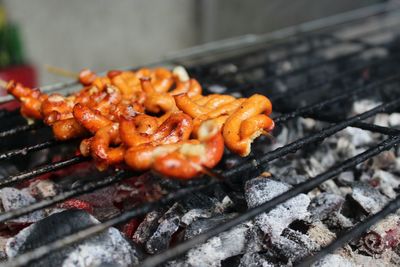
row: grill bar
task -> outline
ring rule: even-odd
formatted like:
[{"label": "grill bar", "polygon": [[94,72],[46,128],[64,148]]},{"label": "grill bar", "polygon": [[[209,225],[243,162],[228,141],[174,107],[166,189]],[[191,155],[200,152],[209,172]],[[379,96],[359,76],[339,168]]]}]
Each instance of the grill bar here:
[{"label": "grill bar", "polygon": [[81,156],[77,156],[69,159],[53,163],[50,163],[36,168],[19,173],[15,175],[8,176],[8,177],[1,180],[0,181],[0,188],[16,183],[21,182],[36,176],[49,172],[61,169],[65,167],[69,166],[89,160],[87,159],[89,158],[79,157]]},{"label": "grill bar", "polygon": [[0,138],[2,138],[14,135],[22,132],[34,130],[41,128],[44,126],[43,123],[37,122],[34,123],[29,125],[23,125],[15,127],[11,129],[0,132]]},{"label": "grill bar", "polygon": [[24,155],[30,152],[38,151],[40,150],[54,146],[57,144],[60,144],[60,142],[56,140],[52,140],[48,141],[45,141],[41,143],[32,145],[25,147],[12,150],[5,152],[0,154],[0,160],[4,160],[9,159],[16,156],[20,155]]},{"label": "grill bar", "polygon": [[26,206],[17,210],[13,210],[6,212],[0,213],[0,224],[8,220],[19,217],[21,216],[53,205],[59,203],[72,197],[78,196],[87,193],[93,192],[93,191],[110,185],[127,178],[132,177],[133,173],[124,171],[120,171],[115,174],[105,177],[101,177],[93,181],[86,183],[79,187],[66,192],[63,192],[51,198],[47,198],[35,203],[31,205]]}]

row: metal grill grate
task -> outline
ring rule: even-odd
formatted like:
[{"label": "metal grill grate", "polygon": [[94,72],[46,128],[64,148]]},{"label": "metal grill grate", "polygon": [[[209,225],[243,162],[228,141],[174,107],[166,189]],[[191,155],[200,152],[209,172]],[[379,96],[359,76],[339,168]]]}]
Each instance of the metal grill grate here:
[{"label": "metal grill grate", "polygon": [[[258,92],[268,95],[275,104],[275,109],[279,112],[275,119],[277,125],[282,125],[297,117],[308,117],[332,123],[322,130],[262,155],[256,155],[243,161],[239,166],[229,170],[221,170],[220,174],[223,179],[208,178],[198,182],[189,182],[186,186],[155,201],[143,204],[101,223],[40,247],[4,263],[0,266],[17,266],[26,264],[58,249],[91,236],[113,226],[127,221],[132,218],[143,215],[159,207],[165,206],[194,192],[201,191],[221,183],[228,183],[244,178],[239,175],[251,171],[253,175],[258,174],[267,163],[316,143],[350,126],[387,135],[386,139],[360,154],[294,187],[288,191],[226,222],[176,246],[144,260],[141,266],[155,266],[180,255],[199,244],[216,235],[271,209],[302,192],[308,192],[322,183],[386,150],[390,149],[400,143],[399,130],[363,122],[379,113],[390,113],[400,108],[400,95],[394,94],[377,107],[351,118],[341,118],[329,116],[330,110],[338,104],[342,105],[351,104],[354,99],[360,99],[369,94],[392,94],[391,88],[400,86],[400,76],[396,67],[399,63],[399,51],[395,50],[396,38],[399,34],[400,13],[394,8],[382,5],[361,16],[356,11],[352,20],[347,13],[342,19],[351,21],[343,23],[339,19],[334,26],[325,27],[321,24],[317,30],[301,33],[273,42],[256,42],[247,48],[216,49],[217,53],[199,53],[205,58],[210,57],[214,59],[203,62],[189,58],[168,62],[186,65],[190,72],[203,83],[203,87],[211,89],[213,85],[227,86],[231,92],[248,95]],[[128,171],[118,171],[106,177],[100,175],[82,186],[74,188],[20,209],[0,213],[0,223],[61,202],[72,197],[88,193],[130,177],[135,174]],[[299,266],[306,266],[338,248],[360,234],[373,224],[400,207],[400,195],[379,212],[338,237],[335,241],[316,254],[305,259]],[[80,163],[87,159],[70,155],[70,158],[47,164],[23,171],[0,180],[0,188],[16,184],[39,175],[57,170]],[[67,142],[60,142],[52,140],[45,141],[6,151],[0,153],[0,160],[9,160],[16,157],[23,157],[36,151],[59,146],[74,146]],[[34,136],[43,134],[43,124],[25,125],[20,122],[1,130],[0,137],[4,140],[26,132]],[[355,51],[331,57],[325,55],[326,50],[341,46],[358,47]],[[18,120],[19,114],[14,111],[1,111],[0,116],[3,120]],[[47,87],[46,91],[65,90],[77,84],[74,81],[69,83]],[[387,32],[393,36],[380,43],[373,43],[370,38]],[[362,58],[367,54],[375,51],[385,51],[383,56],[367,58],[355,64],[353,60]],[[345,36],[349,27],[365,29],[362,33]],[[299,66],[289,70],[280,68],[287,62],[297,62]],[[299,81],[296,86],[290,86],[294,78]],[[370,78],[366,80],[360,79],[366,72]],[[259,71],[266,75],[261,78],[256,77]],[[234,71],[229,71],[229,66],[238,66]],[[9,97],[2,97],[2,101],[9,101]],[[296,104],[293,103],[295,99],[303,99]],[[367,26],[373,22],[376,28]],[[306,97],[312,92],[314,97]],[[330,72],[334,68],[334,75]]]}]

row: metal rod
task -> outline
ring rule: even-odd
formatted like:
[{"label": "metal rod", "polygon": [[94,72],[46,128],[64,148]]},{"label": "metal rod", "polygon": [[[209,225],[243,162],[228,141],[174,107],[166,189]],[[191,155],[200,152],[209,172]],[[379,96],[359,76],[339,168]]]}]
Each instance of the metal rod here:
[{"label": "metal rod", "polygon": [[65,160],[53,163],[51,163],[22,172],[15,175],[8,176],[8,177],[0,180],[0,188],[11,185],[12,184],[24,181],[31,178],[45,173],[53,171],[69,166],[83,162],[88,160],[89,159],[84,157],[78,156]]}]

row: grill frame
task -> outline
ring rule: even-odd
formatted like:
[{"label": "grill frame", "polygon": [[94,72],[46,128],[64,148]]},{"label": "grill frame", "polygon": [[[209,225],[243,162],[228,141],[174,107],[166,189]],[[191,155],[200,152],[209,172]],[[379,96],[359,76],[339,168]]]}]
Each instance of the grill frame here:
[{"label": "grill frame", "polygon": [[[338,95],[334,98],[299,108],[291,112],[283,114],[275,119],[278,125],[297,117],[309,117],[334,123],[322,131],[299,139],[283,147],[267,153],[260,159],[249,159],[243,164],[222,174],[226,179],[235,174],[249,170],[257,170],[259,166],[298,150],[308,145],[322,140],[349,126],[357,127],[366,130],[377,132],[389,136],[385,141],[323,173],[298,185],[258,207],[251,209],[235,218],[194,238],[147,259],[140,264],[144,266],[154,266],[183,253],[189,249],[224,231],[261,213],[270,210],[290,198],[315,187],[343,171],[380,153],[395,146],[400,143],[399,130],[363,122],[362,121],[381,112],[389,112],[394,108],[400,107],[400,99],[381,105],[364,113],[344,120],[334,121],[330,118],[323,118],[315,116],[315,112],[341,100],[355,96],[380,87],[384,84],[400,80],[400,75],[394,75],[381,80],[375,84],[361,85],[351,91]],[[394,11],[392,3],[386,3],[302,25],[264,36],[247,36],[240,39],[209,45],[204,48],[194,48],[166,61],[152,65],[160,65],[182,64],[183,61],[220,52],[224,53],[229,50],[246,49],[253,47],[272,39],[283,41],[294,36],[312,35],[316,32],[373,16],[379,16]],[[147,203],[101,223],[46,245],[1,264],[0,266],[14,266],[23,265],[46,254],[100,232],[111,226],[116,225],[182,198],[188,194],[206,189],[225,181],[212,178],[199,185],[191,185],[174,193],[169,194],[157,201]],[[60,194],[50,199],[46,199],[21,209],[0,214],[0,223],[33,211],[50,206],[72,197],[90,192],[130,177],[135,174],[128,171],[119,171],[113,175],[90,182],[81,187]],[[400,208],[400,196],[384,207],[380,212],[368,218],[338,238],[331,244],[324,248],[318,253],[304,260],[299,266],[307,266],[334,250],[361,233],[386,215]],[[12,176],[0,182],[0,188],[12,184],[26,180],[43,173],[81,162],[86,159],[74,157],[69,159],[40,166]],[[51,140],[39,144],[13,150],[0,154],[0,160],[9,159],[15,156],[28,153],[61,144],[61,142]],[[41,128],[43,124],[22,125],[15,128],[0,132],[0,138],[11,136],[25,131],[29,131]],[[72,81],[66,83],[45,87],[46,92],[71,90],[77,83]],[[331,77],[324,82],[332,83],[354,72],[348,70],[343,73],[338,73],[337,77]],[[0,117],[9,116],[15,116],[15,111],[0,112]],[[320,89],[324,80],[319,84],[315,84],[306,90],[313,90]],[[363,41],[356,39],[346,41],[359,43]],[[9,97],[0,98],[0,102],[8,101]],[[304,86],[298,88],[298,93],[304,92]],[[282,98],[288,94],[283,93],[274,98]],[[246,83],[245,88],[250,87]]]}]

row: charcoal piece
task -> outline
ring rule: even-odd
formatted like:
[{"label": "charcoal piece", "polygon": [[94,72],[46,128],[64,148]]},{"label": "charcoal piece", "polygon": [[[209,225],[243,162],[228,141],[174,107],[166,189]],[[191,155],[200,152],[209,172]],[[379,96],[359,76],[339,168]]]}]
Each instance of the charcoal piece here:
[{"label": "charcoal piece", "polygon": [[[310,198],[304,194],[299,194],[299,195],[279,205],[268,213],[263,213],[257,216],[255,220],[256,223],[264,233],[268,235],[273,239],[278,238],[283,230],[285,228],[291,223],[296,220],[303,219],[310,214],[307,210],[310,203]],[[245,195],[249,208],[255,207],[289,190],[290,186],[281,182],[262,177],[257,177],[245,183]]]},{"label": "charcoal piece", "polygon": [[301,244],[282,236],[281,236],[274,240],[272,249],[277,253],[282,260],[290,264],[293,262],[297,261],[308,255],[310,255],[311,251],[306,247]]},{"label": "charcoal piece", "polygon": [[351,185],[354,181],[354,173],[351,171],[344,171],[346,172],[342,172],[337,178],[339,183],[343,185]]},{"label": "charcoal piece", "polygon": [[[139,263],[139,252],[127,242],[116,228],[110,228],[105,231],[95,236],[80,242],[63,248],[29,264],[29,266],[100,266],[107,264],[114,266],[128,266]],[[7,242],[6,252],[9,257],[14,257],[28,251],[56,240],[85,228],[99,223],[94,217],[81,210],[70,210],[56,213],[24,229]]]},{"label": "charcoal piece", "polygon": [[392,127],[396,127],[400,126],[400,113],[392,113],[391,115],[390,113],[389,120],[389,125]]},{"label": "charcoal piece", "polygon": [[151,235],[157,228],[159,224],[158,220],[160,219],[162,215],[162,211],[150,211],[145,217],[138,227],[133,236],[132,239],[136,244],[141,244],[141,245],[145,244]]},{"label": "charcoal piece", "polygon": [[351,194],[351,198],[357,202],[368,214],[375,213],[381,210],[388,201],[388,198],[383,195],[376,189],[370,186],[362,184],[358,184],[353,187],[353,193]]},{"label": "charcoal piece", "polygon": [[[36,200],[29,194],[28,190],[20,190],[13,188],[6,187],[0,190],[0,197],[3,208],[6,211],[15,210],[27,206],[36,202]],[[24,225],[32,223],[41,220],[45,215],[43,210],[39,210],[28,214],[8,221],[7,223],[11,226]]]},{"label": "charcoal piece", "polygon": [[172,237],[174,233],[178,230],[183,212],[182,208],[179,204],[175,203],[164,215],[160,220],[161,221],[156,230],[148,240],[145,247],[147,252],[151,254],[158,253],[168,248]]},{"label": "charcoal piece", "polygon": [[373,142],[373,138],[371,133],[358,128],[350,127],[346,127],[341,133],[341,135],[347,137],[355,147],[360,147],[368,145],[372,143]]},{"label": "charcoal piece", "polygon": [[340,229],[344,229],[352,227],[353,225],[352,221],[339,212],[332,212],[324,221],[325,224],[331,229],[337,230]]},{"label": "charcoal piece", "polygon": [[185,225],[189,225],[193,222],[196,221],[201,218],[209,218],[212,216],[212,212],[202,209],[192,209],[183,215],[181,219],[181,223],[182,223]]},{"label": "charcoal piece", "polygon": [[322,247],[324,247],[331,243],[331,242],[335,240],[336,236],[336,234],[330,231],[322,222],[318,221],[312,223],[309,228],[307,232],[308,237],[318,245]]},{"label": "charcoal piece", "polygon": [[383,194],[392,199],[396,198],[397,195],[394,189],[398,188],[400,185],[399,177],[389,172],[381,170],[376,170],[374,174],[372,179],[379,185],[377,186]]},{"label": "charcoal piece", "polygon": [[312,218],[315,220],[324,220],[333,212],[339,212],[345,200],[344,198],[335,194],[327,193],[322,193],[313,198],[310,204],[308,209],[311,214]]},{"label": "charcoal piece", "polygon": [[184,235],[184,239],[187,240],[191,239],[195,236],[200,234],[207,230],[217,226],[233,218],[238,215],[237,214],[230,214],[223,214],[215,216],[211,218],[203,219],[199,219],[190,224],[185,231]]},{"label": "charcoal piece", "polygon": [[255,246],[255,244],[260,244],[260,241],[257,241],[250,237],[259,236],[252,233],[255,229],[254,225],[249,222],[239,225],[210,239],[206,242],[192,249],[183,257],[175,261],[169,262],[168,266],[200,266],[205,267],[210,266],[221,266],[221,261],[222,261],[231,257],[249,252],[256,252],[261,250],[261,246]]},{"label": "charcoal piece", "polygon": [[320,249],[320,246],[309,238],[308,236],[292,229],[287,228],[282,232],[282,236],[273,242],[272,246],[274,250],[278,253],[285,262],[295,262]]},{"label": "charcoal piece", "polygon": [[[328,254],[327,256],[313,264],[312,267],[330,267],[334,266],[347,267],[354,267],[359,266],[361,265],[356,265],[351,261],[350,260],[345,258],[342,256],[334,254]],[[369,265],[362,265],[365,266],[371,266]]]},{"label": "charcoal piece", "polygon": [[378,169],[376,170],[382,169],[386,170],[390,168],[396,164],[396,156],[394,152],[395,151],[390,150],[388,151],[384,151],[372,158],[372,163],[373,161],[372,168],[374,169]]},{"label": "charcoal piece", "polygon": [[50,180],[40,180],[33,182],[29,187],[30,192],[33,196],[41,198],[51,197],[56,195],[58,191],[57,185],[53,182]]},{"label": "charcoal piece", "polygon": [[266,267],[271,267],[275,266],[274,264],[270,262],[268,258],[261,254],[257,253],[247,253],[245,254],[244,254],[240,261],[240,263],[238,267],[255,267],[259,266]]}]

